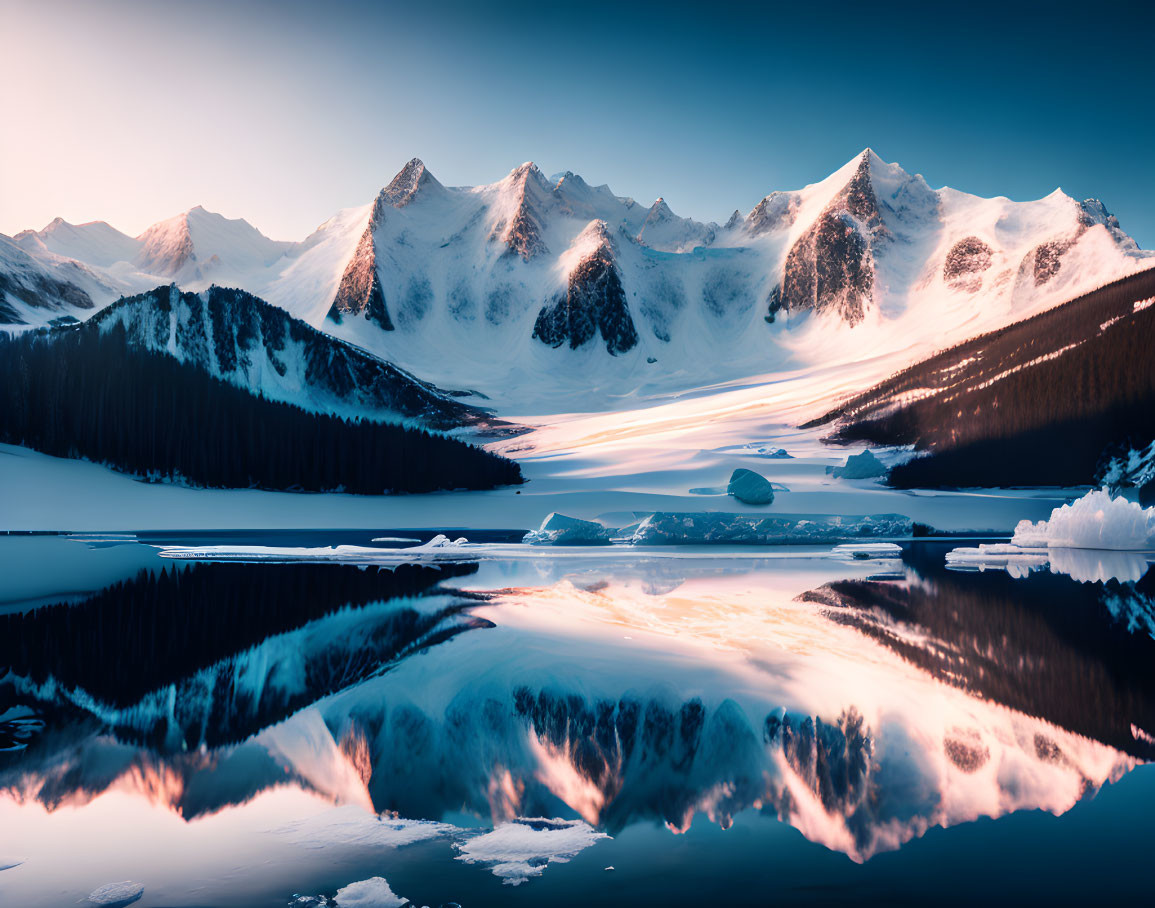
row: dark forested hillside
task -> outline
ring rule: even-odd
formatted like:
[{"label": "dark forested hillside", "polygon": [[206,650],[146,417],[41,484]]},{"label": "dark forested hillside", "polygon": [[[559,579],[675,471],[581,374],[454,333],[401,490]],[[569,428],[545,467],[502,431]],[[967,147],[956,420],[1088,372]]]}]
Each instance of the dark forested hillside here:
[{"label": "dark forested hillside", "polygon": [[899,487],[1047,485],[1091,484],[1103,452],[1117,445],[1147,446],[1155,436],[1155,269],[1125,278],[1040,315],[954,347],[900,373],[807,425],[838,424],[828,440],[834,443],[865,442],[876,445],[912,445],[924,455],[893,469],[889,481]]},{"label": "dark forested hillside", "polygon": [[387,421],[407,420],[440,429],[470,426],[497,432],[509,428],[483,410],[467,405],[442,390],[361,349],[321,331],[245,291],[214,286],[200,293],[182,292],[175,285],[120,299],[95,315],[77,330],[106,331],[118,324],[124,325],[129,345],[167,354],[248,391],[315,411]]},{"label": "dark forested hillside", "polygon": [[55,456],[87,458],[148,479],[177,480],[200,486],[312,491],[337,490],[365,494],[431,491],[441,489],[484,489],[522,481],[517,464],[461,441],[410,428],[307,412],[288,404],[270,401],[210,376],[197,367],[130,345],[120,324],[104,332],[73,330],[10,337],[0,334],[0,441],[24,445]]}]

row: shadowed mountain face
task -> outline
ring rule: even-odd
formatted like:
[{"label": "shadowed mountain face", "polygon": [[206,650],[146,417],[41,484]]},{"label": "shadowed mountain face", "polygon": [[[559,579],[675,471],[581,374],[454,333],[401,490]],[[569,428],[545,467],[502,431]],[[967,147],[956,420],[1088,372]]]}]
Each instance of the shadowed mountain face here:
[{"label": "shadowed mountain face", "polygon": [[439,429],[484,425],[492,421],[487,413],[459,402],[445,392],[356,347],[333,338],[260,299],[242,291],[214,286],[200,294],[181,292],[173,285],[121,300],[94,316],[84,329],[106,332],[123,325],[130,346],[170,355],[247,391],[316,411],[354,417],[411,420]]}]

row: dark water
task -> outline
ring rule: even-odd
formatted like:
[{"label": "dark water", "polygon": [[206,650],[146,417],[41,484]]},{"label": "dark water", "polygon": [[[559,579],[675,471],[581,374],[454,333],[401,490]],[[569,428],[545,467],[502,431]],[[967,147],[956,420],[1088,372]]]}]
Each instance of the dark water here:
[{"label": "dark water", "polygon": [[0,868],[0,905],[74,905],[105,884],[131,879],[144,888],[140,906],[325,904],[351,884],[377,877],[413,905],[762,904],[1066,903],[1146,898],[1155,775],[1145,765],[1155,754],[1155,581],[1085,582],[1042,569],[1024,577],[947,571],[941,542],[906,546],[901,562],[841,563],[812,552],[598,552],[510,555],[452,564],[373,565],[170,561],[157,555],[162,545],[370,545],[374,535],[428,540],[428,532],[392,531],[343,537],[295,531],[74,540],[48,537],[0,539]]}]

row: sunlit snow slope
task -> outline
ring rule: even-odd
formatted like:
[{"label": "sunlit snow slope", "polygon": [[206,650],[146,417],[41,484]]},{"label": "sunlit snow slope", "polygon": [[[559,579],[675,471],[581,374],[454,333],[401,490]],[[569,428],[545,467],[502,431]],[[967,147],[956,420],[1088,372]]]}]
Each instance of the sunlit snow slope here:
[{"label": "sunlit snow slope", "polygon": [[[738,212],[723,227],[680,218],[660,199],[648,207],[568,172],[547,179],[533,163],[522,164],[493,185],[447,188],[415,158],[369,204],[337,213],[299,244],[271,241],[247,224],[195,208],[130,239],[102,223],[74,226],[56,222],[41,232],[20,234],[20,246],[33,257],[73,255],[127,290],[174,280],[185,290],[226,283],[250,291],[304,319],[437,382],[480,389],[501,408],[526,412],[625,407],[647,396],[780,371],[882,358],[907,362],[946,344],[1039,311],[1151,263],[1098,200],[1079,202],[1057,190],[1042,200],[983,199],[950,189],[935,189],[867,149],[823,181],[800,190],[771,193],[743,218]],[[110,301],[116,291],[93,297],[97,307]]]}]

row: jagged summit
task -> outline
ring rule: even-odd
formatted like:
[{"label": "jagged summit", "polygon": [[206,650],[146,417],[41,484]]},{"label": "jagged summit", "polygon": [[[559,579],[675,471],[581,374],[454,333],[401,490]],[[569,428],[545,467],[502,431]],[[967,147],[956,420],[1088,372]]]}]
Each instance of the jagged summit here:
[{"label": "jagged summit", "polygon": [[[232,221],[198,207],[150,228],[136,240],[97,223],[75,227],[62,221],[19,240],[28,253],[45,262],[69,256],[63,266],[87,261],[114,290],[79,281],[98,306],[146,275],[150,286],[174,280],[186,292],[215,284],[242,287],[317,325],[420,371],[434,362],[446,384],[468,385],[475,381],[469,363],[487,355],[535,368],[549,359],[541,344],[607,351],[648,365],[724,374],[730,362],[761,363],[785,349],[802,359],[838,356],[866,341],[884,351],[981,327],[992,329],[1152,263],[1098,200],[1076,201],[1059,192],[1032,202],[982,198],[946,188],[937,189],[866,147],[826,178],[794,190],[770,192],[747,215],[735,211],[723,227],[678,216],[663,195],[645,206],[567,170],[548,178],[529,160],[488,185],[444,187],[418,157],[408,161],[375,197],[332,216],[302,243],[276,244],[243,221]],[[108,231],[119,253],[81,244],[99,230]]]},{"label": "jagged summit", "polygon": [[443,187],[428,170],[423,162],[414,156],[381,192],[378,197],[378,204],[386,204],[396,208],[401,208],[412,202],[419,192],[432,188],[441,189]]}]

